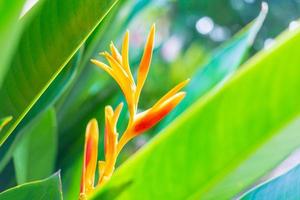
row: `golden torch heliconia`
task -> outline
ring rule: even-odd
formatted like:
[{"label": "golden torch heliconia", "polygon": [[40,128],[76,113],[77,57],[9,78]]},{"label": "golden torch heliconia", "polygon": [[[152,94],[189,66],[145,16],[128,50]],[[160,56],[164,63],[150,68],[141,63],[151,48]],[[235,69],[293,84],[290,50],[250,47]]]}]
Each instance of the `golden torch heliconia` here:
[{"label": "golden torch heliconia", "polygon": [[[127,127],[119,140],[117,129],[117,123],[124,103],[120,103],[114,110],[111,106],[105,106],[105,132],[104,138],[105,160],[97,162],[98,152],[98,142],[99,134],[97,121],[93,118],[88,124],[86,130],[85,144],[80,193],[80,200],[85,199],[93,192],[96,187],[100,187],[109,180],[113,173],[118,155],[122,149],[130,140],[146,131],[155,125],[169,113],[173,109],[178,105],[185,96],[185,92],[180,91],[190,80],[185,80],[177,85],[166,94],[150,108],[145,111],[137,113],[138,104],[141,92],[149,71],[154,44],[155,32],[155,25],[152,25],[145,47],[145,49],[137,73],[137,80],[135,81],[131,72],[128,56],[129,50],[129,31],[126,32],[123,42],[121,53],[117,50],[112,41],[110,45],[111,53],[105,52],[99,54],[105,57],[109,65],[94,59],[90,61],[105,71],[115,80],[121,89],[125,97],[126,102],[128,106],[129,115],[129,119]],[[95,174],[98,163],[99,174],[97,183],[95,185]]]}]

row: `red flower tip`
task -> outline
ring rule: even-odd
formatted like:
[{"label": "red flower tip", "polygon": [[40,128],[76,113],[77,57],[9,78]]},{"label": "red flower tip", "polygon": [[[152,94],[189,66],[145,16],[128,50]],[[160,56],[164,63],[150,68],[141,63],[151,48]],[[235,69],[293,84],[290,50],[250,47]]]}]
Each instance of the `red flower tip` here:
[{"label": "red flower tip", "polygon": [[171,111],[178,105],[185,96],[185,92],[180,92],[176,94],[167,99],[160,104],[153,107],[138,115],[133,127],[133,133],[134,135],[138,135],[146,131],[151,128],[155,125],[161,120]]}]

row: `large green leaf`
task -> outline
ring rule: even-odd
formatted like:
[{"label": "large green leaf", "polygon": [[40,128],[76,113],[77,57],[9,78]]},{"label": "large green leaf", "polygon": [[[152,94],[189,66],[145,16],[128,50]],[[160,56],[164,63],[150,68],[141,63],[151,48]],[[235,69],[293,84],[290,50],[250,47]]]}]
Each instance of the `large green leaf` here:
[{"label": "large green leaf", "polygon": [[94,199],[101,198],[101,193],[128,182],[132,183],[115,199],[144,199],[230,199],[243,190],[276,165],[297,147],[300,146],[299,133],[282,131],[284,127],[300,114],[300,78],[300,63],[298,54],[300,50],[300,27],[293,31],[287,32],[277,39],[274,47],[261,52],[248,61],[236,74],[221,87],[212,91],[197,102],[162,133],[156,137],[145,147],[119,168],[105,187],[94,194]]},{"label": "large green leaf", "polygon": [[0,88],[6,72],[9,65],[8,64],[9,62],[15,47],[18,41],[22,28],[22,27],[18,20],[21,12],[21,10],[25,0],[20,0],[16,1],[13,3],[9,0],[1,0],[0,3]]},{"label": "large green leaf", "polygon": [[244,29],[239,33],[229,42],[228,42],[217,50],[213,55],[210,61],[204,66],[199,69],[192,78],[189,84],[186,88],[187,96],[163,121],[160,126],[160,130],[165,127],[180,114],[185,110],[197,100],[214,87],[221,83],[225,80],[236,71],[241,64],[246,55],[253,44],[257,34],[261,27],[265,19],[267,12],[267,6],[261,10],[261,11],[258,17]]},{"label": "large green leaf", "polygon": [[77,199],[80,192],[80,183],[82,172],[82,161],[83,153],[81,156],[77,156],[69,162],[72,163],[68,168],[63,169],[62,180],[63,192],[63,196],[65,200],[72,200]]},{"label": "large green leaf", "polygon": [[1,193],[0,194],[0,199],[3,200],[51,200],[62,200],[61,183],[60,179],[60,175],[61,174],[57,173],[50,177],[42,180],[26,183],[7,190]]},{"label": "large green leaf", "polygon": [[23,119],[19,125],[17,131],[21,129],[34,118],[41,112],[54,104],[59,97],[63,94],[68,87],[73,81],[77,73],[80,59],[81,59],[82,50],[81,50],[76,53],[76,55],[70,61],[57,77],[56,77],[47,89],[38,100],[27,114]]},{"label": "large green leaf", "polygon": [[0,159],[0,171],[4,168],[11,157],[15,147],[18,145],[18,140],[22,134],[26,134],[26,131],[23,131],[29,123],[33,123],[32,121],[39,121],[34,118],[40,115],[39,114],[55,103],[55,102],[65,91],[74,80],[75,75],[77,74],[78,68],[78,64],[81,57],[81,49],[67,65],[51,84],[30,110],[20,123],[15,130],[19,134],[14,134],[10,137],[8,139],[0,150],[0,155],[4,155]]},{"label": "large green leaf", "polygon": [[42,3],[38,2],[35,8],[39,11],[31,22],[26,27],[20,41],[17,52],[14,57],[11,67],[8,72],[3,83],[3,86],[0,91],[0,116],[11,114],[14,118],[13,122],[4,133],[0,135],[0,144],[4,144],[3,143],[30,109],[75,53],[100,22],[117,0],[102,0],[104,1],[92,0],[88,1],[82,0],[68,0],[64,1],[56,0],[46,0]]},{"label": "large green leaf", "polygon": [[300,165],[297,165],[296,167],[290,170],[286,173],[278,177],[261,184],[258,187],[254,188],[245,194],[240,198],[243,200],[296,200],[300,199]]},{"label": "large green leaf", "polygon": [[37,118],[31,126],[27,126],[23,131],[23,135],[16,148],[14,152],[14,162],[17,182],[20,184],[27,182],[44,178],[50,176],[53,172],[55,164],[57,148],[57,135],[56,118],[54,109],[48,109]]}]

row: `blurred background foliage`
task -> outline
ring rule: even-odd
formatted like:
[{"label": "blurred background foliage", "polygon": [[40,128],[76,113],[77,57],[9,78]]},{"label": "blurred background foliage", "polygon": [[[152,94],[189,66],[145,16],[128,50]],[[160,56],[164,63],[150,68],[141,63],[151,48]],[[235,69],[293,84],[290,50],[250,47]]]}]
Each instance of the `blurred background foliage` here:
[{"label": "blurred background foliage", "polygon": [[[157,29],[157,34],[152,66],[141,99],[140,108],[145,109],[151,105],[173,86],[180,81],[192,76],[213,58],[217,51],[222,48],[234,35],[258,16],[262,1],[256,0],[156,0],[140,0],[134,1],[124,0],[118,2],[72,59],[64,70],[68,73],[67,85],[64,80],[60,81],[64,86],[59,96],[54,88],[55,95],[53,108],[56,112],[56,121],[55,127],[57,131],[58,150],[52,150],[57,156],[54,169],[62,169],[63,188],[66,199],[77,199],[81,169],[81,164],[85,127],[89,119],[94,117],[99,120],[101,132],[103,134],[104,122],[104,106],[110,104],[115,106],[119,102],[124,100],[117,86],[109,76],[88,61],[92,58],[102,59],[97,52],[108,50],[110,41],[114,41],[117,47],[121,47],[122,38],[126,30],[130,29],[130,60],[132,68],[136,68],[139,63],[148,31],[152,23],[156,23]],[[297,20],[300,15],[300,0],[269,0],[269,13],[262,28],[249,52],[248,57],[260,50],[271,46],[275,37],[286,28],[291,29],[295,28],[298,24]],[[0,175],[0,191],[17,184],[16,180],[21,179],[24,183],[24,177],[14,173],[13,160],[9,159]],[[158,130],[153,131],[143,135],[131,142],[122,154],[119,162],[123,162],[127,158],[153,136]],[[126,113],[124,111],[119,124],[121,131],[126,123]],[[23,131],[27,129],[34,134],[33,121],[24,125]],[[101,135],[99,150],[103,151],[103,135]],[[37,116],[45,115],[50,109],[45,109],[44,113],[36,113]],[[15,161],[20,153],[20,150],[15,153],[14,157]],[[31,120],[41,120],[33,114]],[[47,99],[51,95],[51,91],[45,94]],[[33,4],[35,1],[28,1],[27,5]],[[103,152],[98,157],[103,157]]]}]

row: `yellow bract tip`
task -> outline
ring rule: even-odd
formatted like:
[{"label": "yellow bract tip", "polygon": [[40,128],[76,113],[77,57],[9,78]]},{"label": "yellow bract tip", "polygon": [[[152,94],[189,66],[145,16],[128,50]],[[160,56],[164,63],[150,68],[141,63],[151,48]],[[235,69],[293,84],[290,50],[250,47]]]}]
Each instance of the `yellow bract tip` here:
[{"label": "yellow bract tip", "polygon": [[106,54],[106,52],[99,52],[100,57],[101,56],[105,56]]}]

